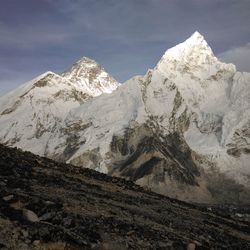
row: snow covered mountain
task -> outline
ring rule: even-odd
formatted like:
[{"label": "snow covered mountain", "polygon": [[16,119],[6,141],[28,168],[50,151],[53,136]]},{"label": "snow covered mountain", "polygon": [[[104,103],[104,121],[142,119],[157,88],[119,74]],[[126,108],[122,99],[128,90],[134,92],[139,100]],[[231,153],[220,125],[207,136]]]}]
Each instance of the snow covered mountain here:
[{"label": "snow covered mountain", "polygon": [[101,95],[103,93],[110,93],[117,88],[117,82],[106,72],[105,72],[103,68],[93,60],[86,57],[83,57],[82,59],[77,62],[69,69],[65,71],[62,75],[62,77],[72,82],[76,82],[90,95],[94,97],[97,96]]},{"label": "snow covered mountain", "polygon": [[54,134],[58,133],[62,128],[62,123],[72,109],[76,108],[86,101],[103,93],[110,93],[119,85],[101,66],[94,61],[84,57],[72,66],[72,68],[61,75],[56,74],[52,72],[47,72],[41,75],[6,95],[0,98],[0,135],[1,141],[8,145],[20,147],[40,155],[47,155],[47,151],[49,140]]},{"label": "snow covered mountain", "polygon": [[[145,76],[136,76],[126,82],[110,94],[88,99],[83,103],[70,106],[61,117],[59,124],[52,122],[48,122],[48,126],[53,125],[42,130],[46,137],[40,137],[28,132],[23,133],[21,129],[25,129],[30,132],[34,127],[26,128],[26,124],[32,118],[26,117],[25,106],[20,104],[15,96],[0,99],[1,108],[0,125],[0,141],[11,146],[16,146],[57,160],[70,162],[76,165],[92,168],[105,173],[130,179],[141,185],[146,186],[157,192],[165,194],[178,199],[200,202],[221,202],[250,203],[250,74],[237,72],[234,65],[220,62],[215,56],[201,34],[195,32],[189,39],[166,52],[154,69],[149,70]],[[88,88],[88,96],[95,96],[106,89],[105,83],[100,86],[99,81],[104,75],[91,71],[96,80],[82,83],[82,78],[88,77],[90,69],[79,70],[76,65],[62,75],[53,77],[63,77],[65,84],[77,81],[79,87]],[[23,119],[16,126],[15,122],[21,115]],[[41,103],[39,95],[34,93],[37,102]],[[65,109],[68,105],[63,99],[62,104]],[[15,109],[21,106],[17,115]],[[6,105],[6,99],[11,101]],[[114,83],[114,88],[110,92],[118,86]]]}]

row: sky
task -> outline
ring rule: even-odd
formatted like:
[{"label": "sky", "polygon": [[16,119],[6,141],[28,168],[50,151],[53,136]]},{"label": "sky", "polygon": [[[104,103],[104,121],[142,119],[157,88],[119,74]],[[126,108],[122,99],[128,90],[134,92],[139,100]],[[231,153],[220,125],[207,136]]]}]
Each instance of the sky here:
[{"label": "sky", "polygon": [[185,40],[197,30],[203,35],[215,53],[221,60],[234,63],[240,71],[250,71],[250,0],[2,0],[0,8],[0,96],[42,73],[49,70],[57,73],[61,73],[79,59],[84,56],[94,59],[99,63],[118,81],[122,82],[135,75],[144,74],[148,68],[154,67],[166,50]]}]

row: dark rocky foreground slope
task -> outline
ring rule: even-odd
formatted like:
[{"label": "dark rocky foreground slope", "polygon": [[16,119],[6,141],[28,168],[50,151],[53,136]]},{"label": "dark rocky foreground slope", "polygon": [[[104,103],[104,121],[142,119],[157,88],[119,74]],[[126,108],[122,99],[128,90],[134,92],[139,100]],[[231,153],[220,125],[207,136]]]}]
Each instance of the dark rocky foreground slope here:
[{"label": "dark rocky foreground slope", "polygon": [[205,208],[201,208],[171,199],[146,190],[130,182],[117,178],[113,178],[91,170],[78,168],[36,156],[30,153],[0,145],[0,248],[5,249],[113,249],[241,249],[250,249],[250,225],[247,221],[235,220],[231,218],[210,212]]}]

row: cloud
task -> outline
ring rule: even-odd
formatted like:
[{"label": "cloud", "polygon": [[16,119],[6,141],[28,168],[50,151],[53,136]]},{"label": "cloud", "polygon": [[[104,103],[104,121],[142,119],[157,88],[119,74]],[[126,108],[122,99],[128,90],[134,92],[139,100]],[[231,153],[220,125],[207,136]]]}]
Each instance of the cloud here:
[{"label": "cloud", "polygon": [[249,43],[244,46],[239,47],[231,49],[220,54],[218,56],[220,59],[221,60],[228,63],[232,63],[236,65],[236,66],[239,71],[243,71],[250,72],[250,43]]},{"label": "cloud", "polygon": [[[41,0],[37,1],[31,0],[11,0],[2,2],[0,10],[0,92],[4,89],[3,84],[15,86],[20,83],[33,77],[33,73],[51,70],[57,72],[61,72],[81,57],[85,56],[95,59],[105,67],[110,74],[114,76],[118,81],[122,82],[134,75],[144,74],[147,69],[153,67],[167,49],[187,39],[195,30],[199,30],[204,36],[216,54],[220,53],[233,47],[235,48],[250,41],[249,25],[250,21],[249,9],[250,5],[250,0],[201,0],[104,0]],[[10,69],[12,73],[3,73],[2,68]],[[21,72],[25,77],[20,77]],[[245,65],[245,61],[240,64]]]}]

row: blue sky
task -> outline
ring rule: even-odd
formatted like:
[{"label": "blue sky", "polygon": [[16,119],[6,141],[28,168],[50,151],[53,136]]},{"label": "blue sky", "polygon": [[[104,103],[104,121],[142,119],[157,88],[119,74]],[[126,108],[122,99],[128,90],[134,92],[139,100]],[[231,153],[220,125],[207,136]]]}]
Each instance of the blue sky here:
[{"label": "blue sky", "polygon": [[49,70],[59,73],[65,70],[81,57],[86,56],[94,59],[101,64],[112,75],[121,82],[137,74],[144,74],[148,68],[152,68],[167,49],[186,39],[196,30],[203,34],[215,53],[221,58],[226,61],[235,63],[239,70],[250,71],[250,0],[245,0],[2,0],[0,11],[0,96],[8,91],[44,72]]}]

